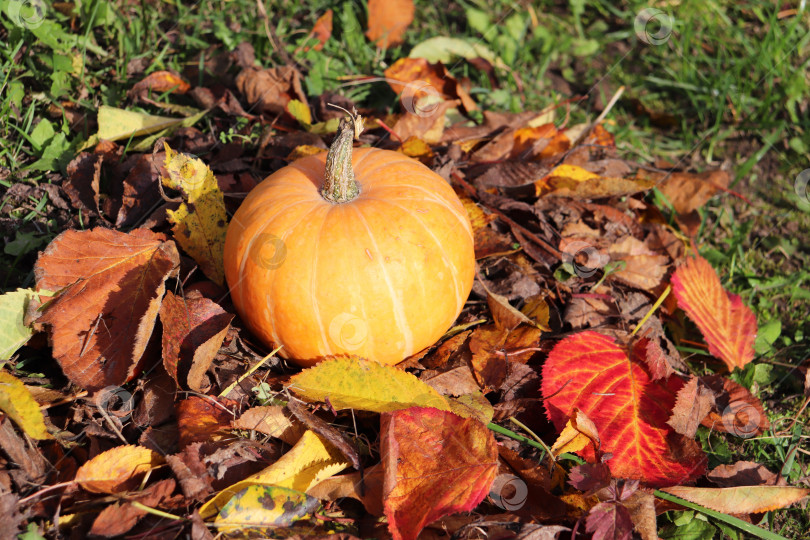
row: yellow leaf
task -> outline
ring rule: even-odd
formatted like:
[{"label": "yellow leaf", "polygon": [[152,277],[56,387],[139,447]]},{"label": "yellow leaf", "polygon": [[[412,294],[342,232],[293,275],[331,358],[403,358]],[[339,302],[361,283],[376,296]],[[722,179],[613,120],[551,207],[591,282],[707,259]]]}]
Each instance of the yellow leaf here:
[{"label": "yellow leaf", "polygon": [[75,480],[84,489],[91,492],[113,494],[135,489],[143,475],[150,470],[164,463],[163,456],[147,448],[133,445],[127,445],[111,449],[98,455],[80,467],[75,476]]},{"label": "yellow leaf", "polygon": [[596,427],[592,421],[581,411],[575,407],[571,416],[564,428],[551,448],[552,455],[556,457],[563,453],[569,452],[574,453],[584,449],[589,443],[593,443],[595,448],[598,449],[600,442]]},{"label": "yellow leaf", "polygon": [[204,520],[218,513],[235,494],[252,485],[274,485],[304,492],[312,486],[346,468],[349,464],[340,452],[318,435],[311,431],[307,431],[290,451],[269,467],[223,490],[201,507],[199,512]]},{"label": "yellow leaf", "polygon": [[277,486],[253,485],[245,488],[232,497],[215,519],[215,523],[220,534],[258,528],[263,529],[269,529],[294,526],[297,521],[309,519],[321,506],[319,500],[299,491]]},{"label": "yellow leaf", "polygon": [[19,289],[15,291],[8,292],[0,296],[0,360],[8,360],[17,349],[26,343],[32,334],[32,330],[24,324],[24,316],[29,303],[35,294],[45,294],[41,292],[37,293],[31,289]]},{"label": "yellow leaf", "polygon": [[212,172],[201,160],[174,151],[166,144],[166,154],[165,167],[169,176],[162,179],[163,185],[182,192],[185,202],[175,211],[167,210],[168,219],[173,225],[174,238],[180,245],[198,264],[207,277],[218,284],[224,284],[224,267],[223,256],[227,225],[227,216],[224,203],[224,197]]},{"label": "yellow leaf", "polygon": [[10,374],[4,371],[0,371],[0,410],[4,411],[28,436],[39,440],[52,438],[45,427],[43,415],[38,404],[30,393],[25,387],[23,383]]},{"label": "yellow leaf", "polygon": [[295,147],[287,157],[287,161],[294,161],[306,157],[319,154],[324,152],[328,150],[312,145],[300,145]]},{"label": "yellow leaf", "polygon": [[393,366],[383,364],[356,357],[339,357],[326,360],[311,368],[306,369],[292,378],[289,388],[310,401],[324,401],[327,397],[331,405],[338,410],[350,408],[382,413],[415,406],[432,407],[446,411],[451,409],[447,401],[434,389],[412,375]]},{"label": "yellow leaf", "polygon": [[291,116],[304,126],[307,127],[312,124],[312,118],[310,109],[306,104],[298,100],[292,99],[287,105],[287,110]]},{"label": "yellow leaf", "polygon": [[98,139],[112,141],[145,135],[178,125],[186,119],[182,118],[173,118],[157,116],[101,105],[98,112]]}]

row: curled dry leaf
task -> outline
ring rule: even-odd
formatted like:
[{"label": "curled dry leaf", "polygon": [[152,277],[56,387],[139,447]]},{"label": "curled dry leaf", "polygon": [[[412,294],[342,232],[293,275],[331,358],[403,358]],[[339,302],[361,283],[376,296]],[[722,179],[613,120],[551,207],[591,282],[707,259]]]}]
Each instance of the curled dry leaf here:
[{"label": "curled dry leaf", "polygon": [[753,437],[761,434],[770,427],[768,418],[759,399],[752,395],[746,388],[727,378],[717,375],[701,377],[701,381],[715,393],[715,406],[703,420],[703,425],[717,431],[730,433],[743,438]]},{"label": "curled dry leaf", "polygon": [[147,343],[152,333],[165,289],[165,281],[179,265],[179,256],[173,242],[165,242],[165,237],[144,229],[137,229],[128,234],[112,230],[97,228],[86,231],[67,231],[56,238],[40,256],[35,266],[37,288],[60,292],[44,309],[39,321],[48,328],[54,355],[69,380],[88,390],[98,390],[110,385],[120,385],[134,377],[139,369]]},{"label": "curled dry leaf", "polygon": [[365,35],[379,47],[385,49],[402,43],[404,34],[414,17],[415,9],[413,0],[368,0],[368,29]]},{"label": "curled dry leaf", "polygon": [[154,451],[138,446],[128,445],[114,448],[96,456],[78,469],[74,480],[84,489],[94,493],[115,494],[134,489],[146,473],[152,469],[164,463],[163,457]]},{"label": "curled dry leaf", "polygon": [[460,99],[462,105],[467,112],[478,109],[475,103],[464,88],[449,72],[441,62],[431,63],[421,58],[402,58],[385,70],[386,80],[394,92],[400,95],[405,109],[412,113],[431,116],[435,113],[436,105],[431,103],[432,98],[441,98],[445,100],[451,100]]},{"label": "curled dry leaf", "polygon": [[779,477],[764,466],[760,464],[748,461],[738,461],[731,464],[718,466],[713,469],[707,474],[707,478],[719,487],[730,487],[764,485],[777,485],[778,481],[785,482]]},{"label": "curled dry leaf", "polygon": [[248,112],[258,108],[258,112],[274,115],[285,114],[288,102],[293,99],[306,103],[307,99],[302,86],[302,78],[300,72],[292,66],[281,66],[265,69],[260,69],[252,66],[242,70],[237,76],[235,81],[238,89],[252,107]]},{"label": "curled dry leaf", "polygon": [[569,452],[574,453],[581,451],[590,443],[594,451],[598,452],[601,445],[598,432],[597,427],[582,411],[575,407],[570,418],[550,450],[552,455],[556,457],[563,453]]},{"label": "curled dry leaf", "polygon": [[215,357],[230,326],[233,315],[225,312],[221,307],[197,291],[189,291],[183,299],[169,291],[165,295],[160,311],[160,316],[163,327],[163,362],[167,372],[180,384],[187,383],[190,389],[199,392],[205,392],[209,386],[205,378],[205,373]]},{"label": "curled dry leaf", "polygon": [[697,377],[692,376],[678,392],[672,415],[667,422],[676,432],[689,438],[694,438],[697,430],[714,405],[714,394],[701,383]]},{"label": "curled dry leaf", "polygon": [[182,79],[178,74],[168,71],[155,71],[150,74],[134,85],[128,93],[129,99],[148,99],[151,94],[157,94],[169,92],[176,94],[184,94],[191,88],[188,82]]},{"label": "curled dry leaf", "polygon": [[672,278],[673,293],[677,299],[678,306],[683,309],[701,331],[712,355],[722,360],[730,371],[736,368],[741,368],[753,360],[755,354],[754,347],[757,331],[757,321],[751,309],[743,303],[740,296],[727,292],[723,287],[715,270],[706,259],[698,256],[686,260],[675,272]]}]

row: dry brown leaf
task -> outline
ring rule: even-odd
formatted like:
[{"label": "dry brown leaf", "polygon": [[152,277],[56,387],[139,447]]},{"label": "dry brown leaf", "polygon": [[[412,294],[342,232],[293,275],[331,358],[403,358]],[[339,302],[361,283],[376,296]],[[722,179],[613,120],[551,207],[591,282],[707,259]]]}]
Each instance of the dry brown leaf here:
[{"label": "dry brown leaf", "polygon": [[660,488],[665,492],[710,509],[725,513],[738,514],[759,513],[790,506],[810,495],[810,489],[786,486],[748,486],[725,488],[702,488],[686,486],[676,486]]},{"label": "dry brown leaf", "polygon": [[647,290],[651,290],[658,286],[666,272],[669,259],[663,255],[658,255],[653,252],[641,241],[631,236],[627,236],[609,247],[608,252],[612,261],[625,261],[625,266],[610,275],[611,279],[616,279],[632,286]]},{"label": "dry brown leaf", "polygon": [[292,66],[279,66],[274,68],[262,69],[254,67],[245,68],[236,77],[236,86],[249,104],[260,112],[275,115],[286,114],[286,108],[291,99],[296,99],[304,103],[308,102],[301,83],[302,79],[300,72]]},{"label": "dry brown leaf", "polygon": [[160,316],[163,327],[163,362],[167,372],[180,384],[187,383],[189,388],[197,392],[205,392],[210,386],[205,377],[205,373],[215,357],[230,326],[233,315],[225,312],[221,307],[197,291],[188,291],[184,299],[168,290],[160,309]]},{"label": "dry brown leaf", "polygon": [[658,188],[672,204],[677,214],[688,214],[701,207],[720,189],[727,188],[730,182],[730,175],[725,171],[716,170],[699,174],[683,173],[673,173],[664,180]]},{"label": "dry brown leaf", "polygon": [[785,485],[785,480],[769,470],[764,466],[755,462],[745,461],[738,461],[734,463],[726,465],[719,465],[707,473],[707,478],[719,487],[729,487],[763,485]]},{"label": "dry brown leaf", "polygon": [[714,395],[710,390],[702,385],[697,377],[692,376],[678,392],[672,414],[667,422],[676,432],[689,438],[694,438],[698,427],[714,405]]},{"label": "dry brown leaf", "polygon": [[770,427],[769,421],[760,401],[744,387],[729,379],[718,375],[700,377],[702,382],[714,392],[716,406],[703,421],[703,425],[714,430],[733,434],[739,437],[748,438],[756,436],[762,433]]},{"label": "dry brown leaf", "polygon": [[368,29],[365,35],[379,47],[384,49],[402,43],[404,34],[414,17],[415,8],[412,0],[368,0]]},{"label": "dry brown leaf", "polygon": [[421,58],[402,58],[385,70],[386,80],[394,92],[401,96],[402,106],[409,112],[421,115],[434,115],[433,106],[430,99],[426,101],[421,98],[432,98],[438,97],[445,100],[452,100],[459,99],[466,112],[476,110],[477,106],[468,93],[462,86],[449,72],[441,62],[431,63]]},{"label": "dry brown leaf", "polygon": [[306,430],[305,426],[293,419],[291,414],[282,406],[257,406],[247,410],[232,424],[235,429],[255,430],[280,439],[288,444],[293,445],[297,442]]},{"label": "dry brown leaf", "polygon": [[220,439],[218,432],[229,428],[235,415],[236,403],[226,398],[215,399],[211,396],[200,397],[192,396],[187,399],[181,401],[176,404],[179,436],[179,447],[182,449],[191,444],[197,442]]},{"label": "dry brown leaf", "polygon": [[137,229],[128,234],[112,230],[97,228],[89,231],[67,231],[56,238],[40,256],[35,266],[37,289],[61,291],[45,308],[39,322],[48,326],[54,356],[70,380],[88,390],[97,390],[110,385],[120,385],[136,375],[154,325],[165,289],[165,281],[179,265],[179,256],[173,242],[166,242],[163,236],[144,229]]}]

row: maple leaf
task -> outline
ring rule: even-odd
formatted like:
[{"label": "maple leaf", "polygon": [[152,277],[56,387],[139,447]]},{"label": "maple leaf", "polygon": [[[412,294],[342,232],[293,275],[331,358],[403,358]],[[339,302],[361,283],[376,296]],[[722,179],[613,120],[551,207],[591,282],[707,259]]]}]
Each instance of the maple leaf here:
[{"label": "maple leaf", "polygon": [[739,296],[728,292],[724,289],[716,272],[706,259],[698,256],[686,260],[675,272],[672,277],[673,292],[679,305],[698,327],[706,340],[710,353],[724,362],[730,371],[737,367],[741,368],[754,359],[754,346],[757,330],[756,318],[750,308],[744,304]]},{"label": "maple leaf", "polygon": [[381,455],[385,473],[383,490],[385,514],[388,518],[390,531],[395,540],[411,540],[416,538],[425,525],[450,513],[470,511],[486,497],[496,477],[498,453],[493,433],[477,420],[464,418],[452,413],[431,408],[413,407],[381,415]]},{"label": "maple leaf", "polygon": [[146,346],[152,333],[165,289],[165,281],[179,265],[179,256],[173,242],[164,242],[165,236],[143,229],[136,229],[129,234],[107,229],[98,228],[86,231],[67,231],[55,238],[39,258],[34,269],[38,288],[61,292],[44,309],[38,321],[48,327],[54,355],[66,376],[73,382],[89,390],[98,390],[110,385],[119,385],[134,377],[139,369]]},{"label": "maple leaf", "polygon": [[611,501],[599,503],[590,510],[586,519],[586,530],[593,534],[593,540],[630,540],[633,529],[633,525],[629,511],[622,505],[616,502]]},{"label": "maple leaf", "polygon": [[[676,393],[684,383],[674,376],[665,381],[654,381],[644,367],[644,361],[635,355],[631,357],[611,338],[592,331],[586,331],[568,337],[557,344],[551,352],[542,370],[542,390],[549,418],[560,432],[576,407],[585,413],[598,428],[603,451],[614,455],[607,463],[615,477],[641,480],[653,486],[675,485],[695,479],[704,471],[706,461],[696,442],[678,436],[666,422],[674,405]],[[580,453],[590,461],[594,459],[594,452],[588,445]]]}]

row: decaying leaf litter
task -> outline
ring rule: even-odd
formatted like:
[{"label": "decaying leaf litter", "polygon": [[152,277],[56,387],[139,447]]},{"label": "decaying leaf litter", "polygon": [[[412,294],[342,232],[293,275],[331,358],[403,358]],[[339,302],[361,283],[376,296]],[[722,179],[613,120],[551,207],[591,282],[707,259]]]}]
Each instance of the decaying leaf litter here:
[{"label": "decaying leaf litter", "polygon": [[[715,269],[696,253],[697,209],[730,184],[727,171],[699,173],[642,166],[618,157],[614,138],[603,124],[567,125],[566,107],[512,114],[480,110],[463,79],[456,79],[444,64],[418,57],[397,59],[383,74],[401,106],[389,115],[335,95],[306,95],[299,65],[258,66],[247,43],[224,55],[237,74],[231,87],[197,87],[176,73],[154,72],[132,88],[128,99],[164,110],[152,116],[107,106],[98,111],[98,133],[70,163],[59,193],[90,227],[65,231],[42,251],[35,266],[36,288],[3,294],[3,358],[16,359],[30,350],[49,351],[55,362],[43,380],[20,376],[8,363],[2,372],[0,446],[8,458],[2,471],[6,537],[34,522],[44,531],[103,536],[194,537],[262,535],[342,535],[411,538],[439,535],[521,537],[657,538],[656,515],[688,500],[706,509],[738,515],[728,523],[743,528],[753,515],[803,501],[809,493],[753,462],[713,467],[695,435],[700,425],[738,439],[760,435],[770,428],[760,400],[726,376],[753,361],[757,321],[742,300],[724,290]],[[301,372],[272,353],[243,328],[225,288],[221,250],[229,217],[265,173],[328,148],[342,113],[326,105],[358,108],[368,122],[359,144],[395,150],[432,168],[452,185],[467,210],[474,231],[477,272],[473,291],[454,327],[441,340],[392,368],[359,357],[337,357]],[[256,156],[237,143],[221,144],[195,124],[204,116],[245,119],[265,130]],[[383,48],[397,43],[409,17],[387,21],[379,2],[370,2],[367,38]],[[330,11],[311,29],[315,49],[331,36]],[[655,187],[671,202],[669,210],[656,207],[644,196]],[[677,343],[689,343],[705,351],[700,357],[683,358]],[[186,94],[197,108],[184,111],[172,98]],[[699,359],[716,373],[703,376],[689,366]],[[283,245],[262,256],[273,265]]]}]

